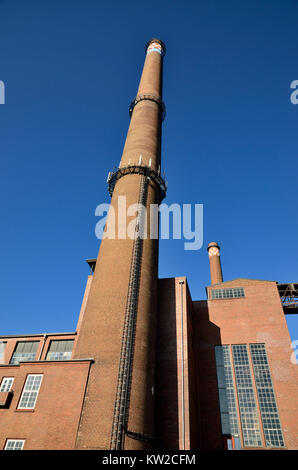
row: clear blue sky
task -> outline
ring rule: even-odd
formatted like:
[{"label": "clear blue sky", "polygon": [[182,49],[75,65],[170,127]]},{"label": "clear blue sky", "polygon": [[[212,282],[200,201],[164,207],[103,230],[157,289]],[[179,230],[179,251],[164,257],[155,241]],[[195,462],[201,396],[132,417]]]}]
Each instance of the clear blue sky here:
[{"label": "clear blue sky", "polygon": [[[164,73],[164,99],[167,109],[163,135],[163,165],[169,185],[167,203],[204,203],[204,247],[196,252],[183,250],[183,240],[162,241],[160,247],[160,277],[187,275],[193,299],[205,298],[205,286],[209,284],[209,268],[206,246],[211,241],[218,241],[222,248],[222,261],[225,280],[241,277],[280,281],[298,281],[297,228],[297,137],[298,107],[290,103],[290,82],[298,78],[297,35],[298,3],[293,0],[227,0],[189,1],[163,0],[153,3],[141,1],[49,0],[0,0],[0,79],[6,84],[6,104],[0,106],[1,200],[0,286],[1,334],[18,334],[75,330],[88,271],[85,259],[96,257],[99,245],[94,230],[97,219],[94,214],[97,205],[109,201],[106,184],[107,173],[119,163],[129,122],[128,107],[136,92],[144,59],[144,46],[151,37],[160,37],[167,45]],[[298,339],[297,317],[292,317],[289,322],[292,339]]]}]

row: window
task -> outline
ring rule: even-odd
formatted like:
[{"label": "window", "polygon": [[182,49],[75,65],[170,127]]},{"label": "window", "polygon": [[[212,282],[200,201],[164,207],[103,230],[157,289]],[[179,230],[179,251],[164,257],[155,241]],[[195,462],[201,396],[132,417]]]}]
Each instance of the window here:
[{"label": "window", "polygon": [[[260,447],[264,445],[261,435],[261,429],[263,428],[266,447],[285,447],[284,439],[280,420],[268,361],[265,344],[261,343],[256,343],[248,345],[244,344],[215,346],[216,367],[220,409],[223,436],[227,440],[226,444],[227,448],[239,448],[238,429],[242,434],[244,447]],[[238,421],[237,410],[239,410],[239,424]],[[236,398],[238,396],[238,404]]]},{"label": "window", "polygon": [[8,343],[1,341],[0,342],[0,364],[4,364],[5,362],[5,352],[6,344]]},{"label": "window", "polygon": [[238,398],[240,415],[242,430],[244,446],[257,447],[262,445],[260,426],[258,415],[257,403],[256,400],[253,387],[253,381],[249,361],[247,346],[245,343],[240,345],[232,345],[232,351],[233,355],[235,376]]},{"label": "window", "polygon": [[263,424],[265,438],[267,447],[284,447],[284,442],[274,391],[265,346],[264,344],[251,344],[250,348],[254,372],[257,391],[259,402],[261,416]]},{"label": "window", "polygon": [[219,394],[220,410],[221,414],[222,434],[235,436],[235,439],[239,437],[238,423],[236,401],[233,379],[232,362],[231,363],[230,347],[225,345],[225,346],[215,346],[216,367],[218,384]]},{"label": "window", "polygon": [[241,442],[239,437],[229,437],[223,436],[226,438],[224,439],[226,443],[224,449],[231,450],[241,450]]},{"label": "window", "polygon": [[22,361],[28,361],[33,360],[35,359],[39,341],[33,341],[35,342],[28,341],[24,341],[26,342],[18,342],[12,357],[10,364],[17,364]]},{"label": "window", "polygon": [[43,376],[43,375],[28,374],[26,381],[21,397],[18,407],[18,409],[34,409],[37,398],[42,380]]},{"label": "window", "polygon": [[12,439],[8,439],[6,442],[5,449],[3,450],[23,450],[24,445],[25,441],[26,440]]},{"label": "window", "polygon": [[3,377],[0,387],[0,392],[9,392],[11,388],[13,381],[14,381],[14,377]]},{"label": "window", "polygon": [[70,360],[71,358],[74,340],[55,340],[51,341],[49,349],[47,355],[46,360],[59,361],[66,360]]},{"label": "window", "polygon": [[217,299],[223,299],[238,298],[245,297],[244,292],[244,288],[240,287],[239,288],[219,289],[212,289],[211,292],[211,298],[212,300]]}]

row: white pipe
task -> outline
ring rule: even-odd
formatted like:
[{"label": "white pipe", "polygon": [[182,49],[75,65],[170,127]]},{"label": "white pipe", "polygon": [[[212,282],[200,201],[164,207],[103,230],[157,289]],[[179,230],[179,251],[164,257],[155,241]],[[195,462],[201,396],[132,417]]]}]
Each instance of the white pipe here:
[{"label": "white pipe", "polygon": [[43,337],[43,341],[40,352],[38,359],[39,360],[41,360],[41,358],[44,348],[47,337],[47,334],[44,334]]}]

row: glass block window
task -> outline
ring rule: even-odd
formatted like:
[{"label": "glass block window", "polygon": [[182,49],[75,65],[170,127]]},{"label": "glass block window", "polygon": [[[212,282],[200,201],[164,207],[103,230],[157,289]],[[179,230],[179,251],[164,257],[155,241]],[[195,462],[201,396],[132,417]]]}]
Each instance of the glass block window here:
[{"label": "glass block window", "polygon": [[26,440],[14,439],[8,439],[6,442],[5,449],[3,450],[23,450],[24,445],[25,441]]},{"label": "glass block window", "polygon": [[253,387],[253,382],[249,360],[247,345],[244,344],[240,345],[232,345],[232,351],[233,355],[235,376],[237,391],[241,423],[244,446],[253,447],[263,446],[262,445],[261,433],[256,400]]},{"label": "glass block window", "polygon": [[260,411],[262,420],[265,439],[267,447],[285,447],[275,396],[265,346],[264,344],[251,344],[250,348],[255,378],[256,387],[258,396]]},{"label": "glass block window", "polygon": [[219,394],[220,407],[222,430],[222,434],[230,435],[238,437],[239,435],[239,429],[235,393],[233,379],[233,374],[230,350],[229,346],[223,345],[225,346],[216,346],[215,349],[216,366]]},{"label": "glass block window", "polygon": [[5,352],[6,344],[8,343],[1,341],[0,342],[0,364],[4,364],[5,362]]},{"label": "glass block window", "polygon": [[49,349],[47,355],[46,360],[59,361],[66,360],[70,360],[71,358],[74,341],[75,340],[54,340],[52,341],[51,341]]},{"label": "glass block window", "polygon": [[23,342],[18,342],[10,362],[10,364],[18,364],[22,361],[26,361],[35,360],[36,356],[37,348],[38,350],[39,341],[35,341],[33,342],[29,341],[25,341]]},{"label": "glass block window", "polygon": [[13,383],[14,379],[14,377],[3,377],[3,378],[1,382],[0,388],[0,392],[9,392]]},{"label": "glass block window", "polygon": [[44,375],[30,374],[27,377],[26,381],[20,400],[18,407],[20,409],[34,409],[42,380],[43,376]]},{"label": "glass block window", "polygon": [[223,299],[238,298],[245,297],[244,290],[244,288],[240,287],[241,288],[212,289],[211,292],[211,298],[212,300],[217,299]]}]

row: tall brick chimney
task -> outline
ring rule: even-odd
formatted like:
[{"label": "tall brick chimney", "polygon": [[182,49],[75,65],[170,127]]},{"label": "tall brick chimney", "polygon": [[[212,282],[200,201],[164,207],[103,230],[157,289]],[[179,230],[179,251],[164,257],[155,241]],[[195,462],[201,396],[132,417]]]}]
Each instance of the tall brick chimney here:
[{"label": "tall brick chimney", "polygon": [[[92,365],[84,402],[76,444],[76,449],[150,449],[155,438],[154,409],[155,365],[155,342],[158,268],[158,239],[150,239],[150,223],[147,223],[147,238],[141,238],[136,233],[134,239],[125,236],[126,227],[123,223],[123,215],[118,206],[118,197],[126,196],[126,207],[139,203],[148,208],[150,204],[159,204],[165,195],[165,184],[160,174],[161,154],[161,127],[165,112],[162,96],[162,68],[165,45],[158,39],[153,39],[146,45],[146,58],[137,94],[129,109],[131,120],[119,168],[109,174],[108,182],[116,223],[116,235],[121,230],[121,235],[117,239],[103,238],[101,244],[86,306],[81,324],[74,358],[93,357],[96,362]],[[110,209],[107,220],[107,226],[113,218]],[[144,226],[139,216],[137,227]]]},{"label": "tall brick chimney", "polygon": [[208,252],[210,265],[210,269],[211,285],[223,282],[223,278],[221,265],[220,256],[220,249],[219,245],[215,242],[210,242],[207,249]]}]

